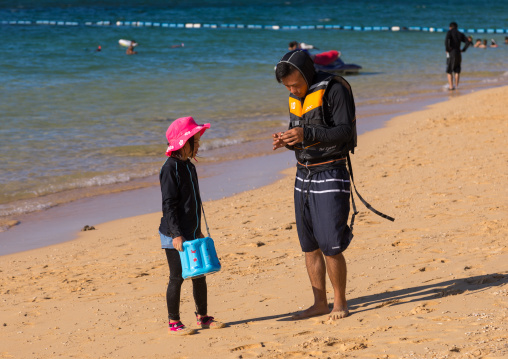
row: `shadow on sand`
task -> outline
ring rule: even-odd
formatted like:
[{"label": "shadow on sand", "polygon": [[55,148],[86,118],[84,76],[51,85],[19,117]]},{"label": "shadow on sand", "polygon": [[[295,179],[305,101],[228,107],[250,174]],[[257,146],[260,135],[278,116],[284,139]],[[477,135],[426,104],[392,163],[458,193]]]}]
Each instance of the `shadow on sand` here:
[{"label": "shadow on sand", "polygon": [[508,274],[494,273],[483,275],[450,280],[438,283],[413,287],[355,298],[348,301],[349,308],[355,312],[353,313],[358,313],[382,307],[429,300],[454,295],[458,295],[462,294],[466,295],[493,287],[508,283]]},{"label": "shadow on sand", "polygon": [[[348,300],[348,305],[352,315],[386,306],[398,305],[413,302],[418,302],[441,298],[452,295],[467,295],[472,293],[481,291],[508,283],[508,273],[495,273],[483,275],[463,278],[445,281],[443,282],[391,291],[355,298]],[[275,319],[278,321],[295,321],[290,317],[297,312],[290,312],[281,314],[245,319],[227,323],[230,326]]]}]

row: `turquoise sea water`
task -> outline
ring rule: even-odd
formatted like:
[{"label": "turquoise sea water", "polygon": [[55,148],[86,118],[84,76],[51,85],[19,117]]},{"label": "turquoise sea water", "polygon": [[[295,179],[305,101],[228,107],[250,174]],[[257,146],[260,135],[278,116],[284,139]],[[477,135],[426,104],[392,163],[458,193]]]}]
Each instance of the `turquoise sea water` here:
[{"label": "turquoise sea water", "polygon": [[[110,184],[124,183],[156,173],[164,160],[165,142],[164,133],[171,120],[192,114],[198,122],[211,122],[212,126],[203,139],[202,154],[205,160],[221,160],[220,156],[206,159],[212,149],[252,142],[283,126],[287,116],[287,91],[274,80],[273,67],[286,50],[289,41],[296,40],[312,44],[323,50],[338,49],[346,63],[356,63],[363,67],[361,74],[347,77],[353,87],[359,113],[383,111],[383,107],[434,96],[446,96],[444,32],[450,21],[455,21],[475,38],[495,39],[500,47],[485,49],[470,48],[463,56],[462,88],[471,90],[508,83],[508,45],[503,44],[508,26],[508,2],[496,0],[485,6],[459,1],[324,1],[144,1],[141,7],[137,1],[26,1],[0,2],[0,27],[3,43],[0,59],[0,131],[0,216],[23,213],[51,206],[53,200],[45,196],[81,189],[83,197],[90,190]],[[354,27],[433,27],[436,31],[356,31],[328,28],[334,25]],[[128,57],[118,43],[118,39],[136,39],[138,55]],[[201,24],[200,28],[152,26],[155,24]],[[125,22],[151,22],[150,26],[125,26]],[[36,21],[55,21],[55,25],[38,25]],[[264,29],[267,25],[278,25],[280,30]],[[98,26],[99,21],[109,21],[110,26]],[[183,42],[185,47],[171,48]],[[94,51],[100,44],[102,51]]]}]

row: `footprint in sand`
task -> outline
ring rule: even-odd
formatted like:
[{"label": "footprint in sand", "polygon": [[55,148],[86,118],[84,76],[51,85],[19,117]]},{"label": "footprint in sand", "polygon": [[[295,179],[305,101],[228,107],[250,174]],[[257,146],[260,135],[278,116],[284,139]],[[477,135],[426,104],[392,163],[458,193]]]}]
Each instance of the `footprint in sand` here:
[{"label": "footprint in sand", "polygon": [[470,285],[477,285],[488,284],[493,283],[505,278],[505,276],[500,274],[493,274],[495,275],[486,276],[482,278],[476,279],[466,279],[466,282]]},{"label": "footprint in sand", "polygon": [[325,357],[324,352],[320,351],[290,351],[286,352],[282,352],[280,357],[287,358],[306,358],[313,357],[320,358]]},{"label": "footprint in sand", "polygon": [[358,343],[342,344],[344,345],[340,348],[344,351],[353,351],[366,349],[368,347],[366,343],[362,342]]},{"label": "footprint in sand", "polygon": [[304,342],[299,345],[305,349],[317,348],[325,346],[332,347],[343,343],[343,341],[333,337],[314,337]]},{"label": "footprint in sand", "polygon": [[442,290],[438,290],[436,295],[434,295],[438,298],[442,298],[444,297],[458,295],[463,293],[464,291],[465,290],[455,289],[446,289]]},{"label": "footprint in sand", "polygon": [[300,333],[293,334],[293,337],[305,335],[312,333],[309,331],[304,331],[302,332],[298,332]]},{"label": "footprint in sand", "polygon": [[429,303],[424,303],[420,305],[419,305],[412,309],[410,313],[413,315],[417,314],[428,313],[432,312],[436,309],[429,308]]},{"label": "footprint in sand", "polygon": [[261,348],[265,346],[264,345],[261,341],[261,343],[248,344],[239,346],[229,350],[232,352],[235,352],[244,350],[249,349]]},{"label": "footprint in sand", "polygon": [[391,300],[384,302],[379,305],[378,305],[374,308],[380,308],[385,306],[389,306],[393,304],[399,303],[401,301],[398,299],[394,299],[392,300]]}]

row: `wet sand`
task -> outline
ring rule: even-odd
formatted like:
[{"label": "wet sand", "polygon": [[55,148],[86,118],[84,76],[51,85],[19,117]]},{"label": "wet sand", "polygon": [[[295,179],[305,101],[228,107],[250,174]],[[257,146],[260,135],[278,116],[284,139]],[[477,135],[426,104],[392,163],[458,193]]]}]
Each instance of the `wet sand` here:
[{"label": "wet sand", "polygon": [[[0,291],[3,300],[0,309],[0,357],[161,358],[305,358],[309,357],[398,358],[499,358],[508,356],[508,298],[507,247],[508,171],[506,102],[508,86],[455,96],[449,101],[433,105],[428,109],[395,118],[385,127],[362,135],[352,162],[358,190],[374,207],[397,218],[394,223],[383,220],[360,205],[353,242],[345,254],[348,264],[348,302],[351,316],[330,324],[326,316],[299,321],[290,320],[291,314],[309,306],[313,299],[296,233],[292,201],[294,168],[283,172],[288,175],[270,185],[233,196],[205,203],[209,223],[223,267],[221,272],[208,277],[209,313],[228,323],[228,327],[220,330],[201,330],[194,336],[179,338],[168,336],[165,299],[168,269],[157,233],[160,212],[100,224],[95,230],[81,233],[77,240],[25,252],[2,256]],[[182,321],[195,328],[191,283],[185,281],[182,293]],[[328,300],[333,303],[333,291],[328,288]]]},{"label": "wet sand", "polygon": [[[157,185],[137,189],[77,200],[71,203],[53,207],[46,210],[17,217],[20,223],[5,231],[0,233],[0,256],[60,243],[74,239],[85,225],[95,226],[108,221],[159,211],[161,206],[160,201],[160,189],[157,176],[150,181],[157,181]],[[283,176],[278,170],[288,168],[292,165],[294,157],[288,152],[263,156],[216,163],[205,170],[200,182],[203,200],[215,200],[248,190],[266,185]],[[270,146],[271,140],[264,144]],[[203,171],[198,170],[201,176]]]}]

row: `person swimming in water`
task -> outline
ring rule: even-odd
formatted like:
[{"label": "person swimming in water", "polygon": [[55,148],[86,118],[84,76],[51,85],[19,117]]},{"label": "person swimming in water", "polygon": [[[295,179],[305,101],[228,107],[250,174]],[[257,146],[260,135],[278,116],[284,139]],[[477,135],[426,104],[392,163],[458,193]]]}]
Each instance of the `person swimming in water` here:
[{"label": "person swimming in water", "polygon": [[137,54],[137,51],[134,50],[135,45],[137,45],[138,44],[134,41],[136,40],[131,40],[130,44],[127,49],[126,52],[127,55],[130,55]]}]

